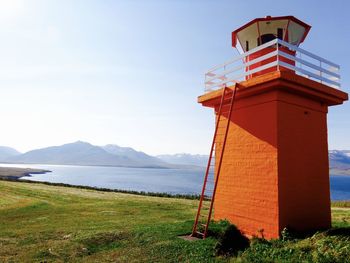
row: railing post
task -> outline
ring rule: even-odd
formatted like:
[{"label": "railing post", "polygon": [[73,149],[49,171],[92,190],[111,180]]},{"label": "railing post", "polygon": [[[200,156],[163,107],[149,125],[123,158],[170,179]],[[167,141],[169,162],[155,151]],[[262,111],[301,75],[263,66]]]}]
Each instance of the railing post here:
[{"label": "railing post", "polygon": [[276,44],[277,46],[277,54],[276,58],[277,64],[277,71],[280,71],[279,60],[279,41],[278,39]]},{"label": "railing post", "polygon": [[[340,88],[340,84],[339,65],[338,65],[282,40],[276,38],[276,39],[243,53],[236,58],[226,62],[213,68],[205,74],[205,85],[206,91],[216,90],[219,87],[223,87],[229,83],[235,83],[252,77],[254,73],[270,68],[280,71],[284,68],[287,68],[295,71],[295,73],[308,78],[312,78],[321,83],[323,83],[336,86]],[[268,47],[276,48],[273,52],[261,56],[250,60],[250,55],[260,51]],[[253,69],[252,66],[259,62],[274,58],[274,61],[267,64],[262,63]],[[284,48],[296,52],[294,57],[288,52],[284,52]],[[235,67],[231,66],[242,59],[242,65]],[[296,63],[287,63],[288,59],[292,60]],[[287,61],[280,60],[285,57]],[[325,68],[322,67],[326,64]],[[328,77],[329,74],[332,77]]]}]

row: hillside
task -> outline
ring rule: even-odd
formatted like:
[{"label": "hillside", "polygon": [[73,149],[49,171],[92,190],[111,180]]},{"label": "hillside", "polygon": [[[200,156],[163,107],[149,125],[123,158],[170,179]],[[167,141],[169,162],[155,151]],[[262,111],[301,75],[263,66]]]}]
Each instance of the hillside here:
[{"label": "hillside", "polygon": [[6,159],[13,156],[19,155],[22,154],[13,148],[4,146],[0,146],[0,160]]},{"label": "hillside", "polygon": [[140,163],[149,163],[153,165],[165,166],[169,165],[160,159],[146,154],[146,153],[139,151],[137,151],[130,147],[121,147],[117,145],[109,144],[101,147],[107,152],[114,155],[119,156],[125,156],[131,159]]},{"label": "hillside", "polygon": [[177,153],[179,154],[172,154],[157,155],[156,157],[168,163],[176,164],[181,165],[193,165],[205,167],[207,164],[209,156],[207,155],[201,155],[197,154],[193,155],[194,154],[181,153]]},{"label": "hillside", "polygon": [[[195,155],[183,153],[178,154],[168,155],[158,155],[157,157],[162,160],[168,163],[185,165],[189,165],[206,166],[208,161],[209,155]],[[330,168],[333,169],[346,170],[350,169],[350,150],[329,150],[329,158]]]},{"label": "hillside", "polygon": [[0,161],[10,163],[34,163],[47,164],[80,165],[120,166],[129,167],[154,167],[165,168],[168,164],[154,157],[149,156],[141,152],[138,152],[130,148],[125,148],[114,145],[109,145],[101,147],[90,144],[86,142],[78,141],[77,142],[65,144],[60,146],[54,146],[30,151],[23,154],[11,156],[0,160]]},{"label": "hillside", "polygon": [[329,156],[330,168],[343,170],[346,169],[350,169],[350,151],[348,150],[332,150],[330,151],[329,152]]},{"label": "hillside", "polygon": [[[197,167],[206,167],[208,160],[208,155],[182,153],[174,154],[166,154],[154,156],[149,155],[141,151],[137,151],[130,147],[122,147],[112,144],[108,144],[104,146],[96,146],[86,142],[79,141],[66,144],[59,146],[54,146],[30,151],[22,154],[11,147],[0,146],[0,162],[11,163],[38,163],[42,164],[85,165],[110,166],[137,167],[170,168],[189,168],[193,169]],[[350,150],[330,150],[329,154],[330,169],[343,170],[350,170]]]},{"label": "hillside", "polygon": [[[318,233],[305,239],[267,241],[263,240],[255,240],[247,250],[237,258],[233,257],[215,257],[218,238],[227,225],[223,222],[210,225],[212,236],[203,241],[188,242],[177,236],[190,233],[199,200],[191,200],[143,196],[43,185],[44,184],[0,181],[0,191],[2,195],[0,201],[0,262],[204,262],[346,262],[350,257],[350,210],[346,208],[332,208],[333,225],[335,229]],[[349,206],[347,202],[338,205]]]}]

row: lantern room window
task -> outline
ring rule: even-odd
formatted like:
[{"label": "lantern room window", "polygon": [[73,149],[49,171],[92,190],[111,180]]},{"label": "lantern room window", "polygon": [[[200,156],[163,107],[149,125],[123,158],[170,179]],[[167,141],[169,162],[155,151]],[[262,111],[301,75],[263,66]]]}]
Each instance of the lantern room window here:
[{"label": "lantern room window", "polygon": [[239,43],[243,51],[246,52],[258,46],[266,43],[277,38],[285,41],[291,44],[298,46],[305,38],[307,34],[311,27],[303,22],[291,16],[279,17],[274,17],[268,16],[264,18],[259,18],[252,21],[243,26],[232,33],[232,41],[233,47],[236,47],[237,42]]}]

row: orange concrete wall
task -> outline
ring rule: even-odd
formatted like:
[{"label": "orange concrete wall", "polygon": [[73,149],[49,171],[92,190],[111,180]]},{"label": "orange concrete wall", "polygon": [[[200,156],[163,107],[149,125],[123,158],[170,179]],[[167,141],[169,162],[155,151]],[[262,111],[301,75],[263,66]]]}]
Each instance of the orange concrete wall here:
[{"label": "orange concrete wall", "polygon": [[[277,237],[279,229],[278,214],[278,183],[277,174],[278,170],[277,163],[277,104],[275,100],[276,94],[270,93],[259,96],[259,98],[253,97],[242,100],[238,100],[235,105],[230,128],[214,205],[214,220],[227,219],[239,227],[245,234],[261,236],[261,230],[265,238],[270,238]],[[218,146],[216,156],[222,150]],[[222,137],[217,140],[222,142]]]},{"label": "orange concrete wall", "polygon": [[286,93],[280,93],[278,107],[278,148],[279,154],[278,158],[280,229],[286,227],[300,231],[307,231],[331,227],[331,223],[328,156],[327,133],[327,107],[307,98],[302,98]]},{"label": "orange concrete wall", "polygon": [[[262,235],[266,238],[277,238],[284,227],[302,231],[329,227],[331,223],[330,214],[327,132],[326,116],[327,112],[327,106],[306,98],[280,91],[270,91],[270,92],[242,99],[236,101],[229,131],[214,207],[214,219],[227,219],[238,226],[247,235]],[[217,141],[222,142],[226,122],[221,122],[220,135]],[[216,156],[221,152],[221,147],[217,147]]]},{"label": "orange concrete wall", "polygon": [[[241,83],[234,109],[214,205],[214,220],[227,219],[248,235],[262,235],[266,238],[277,238],[284,227],[301,231],[305,231],[326,228],[331,225],[328,161],[327,128],[327,121],[326,117],[328,106],[341,104],[348,99],[348,94],[289,72],[272,72]],[[217,113],[220,101],[221,91],[214,91],[199,97],[199,102],[208,107],[214,107]],[[220,152],[220,145],[215,152]]]}]

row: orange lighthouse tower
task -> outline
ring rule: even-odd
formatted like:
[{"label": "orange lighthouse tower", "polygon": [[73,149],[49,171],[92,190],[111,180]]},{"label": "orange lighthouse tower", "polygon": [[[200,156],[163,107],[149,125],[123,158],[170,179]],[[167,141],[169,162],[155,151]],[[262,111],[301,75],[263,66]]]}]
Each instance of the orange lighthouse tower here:
[{"label": "orange lighthouse tower", "polygon": [[348,99],[348,94],[340,90],[340,78],[338,65],[299,47],[306,37],[311,27],[293,16],[257,18],[232,32],[232,45],[240,50],[241,55],[206,72],[206,92],[197,99],[203,106],[213,108],[216,118],[215,131],[201,196],[192,235],[205,238],[211,220],[227,219],[248,236],[262,236],[266,238],[278,238],[284,228],[300,232],[327,228],[331,226],[330,196],[327,133],[327,117],[328,107],[341,104]]}]

